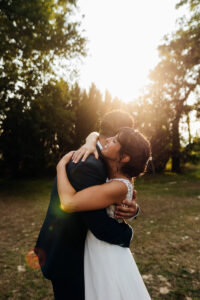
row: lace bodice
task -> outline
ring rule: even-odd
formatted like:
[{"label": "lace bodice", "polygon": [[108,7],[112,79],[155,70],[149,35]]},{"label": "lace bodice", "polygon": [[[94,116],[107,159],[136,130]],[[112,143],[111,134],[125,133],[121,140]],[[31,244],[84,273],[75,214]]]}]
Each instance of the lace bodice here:
[{"label": "lace bodice", "polygon": [[[115,178],[113,179],[107,179],[106,182],[109,182],[115,180],[119,181],[124,182],[127,187],[127,194],[125,199],[129,201],[132,201],[133,190],[133,186],[129,180],[128,179],[120,178]],[[106,208],[107,213],[110,217],[115,218],[114,212],[115,210],[115,205],[110,205],[110,206]],[[122,222],[123,221],[119,219],[118,222]]]}]

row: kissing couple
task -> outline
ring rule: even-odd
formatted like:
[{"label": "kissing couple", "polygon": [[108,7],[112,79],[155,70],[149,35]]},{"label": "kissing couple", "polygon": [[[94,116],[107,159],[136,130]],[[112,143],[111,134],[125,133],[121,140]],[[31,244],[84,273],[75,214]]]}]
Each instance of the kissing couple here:
[{"label": "kissing couple", "polygon": [[35,252],[38,257],[43,275],[52,282],[55,300],[146,300],[150,297],[129,248],[132,235],[132,228],[123,220],[137,217],[139,209],[135,201],[136,196],[133,190],[133,179],[145,171],[150,155],[150,146],[148,140],[138,131],[133,128],[133,119],[127,112],[116,110],[108,113],[102,118],[99,133],[91,133],[86,140],[86,144],[77,151],[71,151],[60,160],[57,166],[57,175],[53,186],[48,210],[35,247]]}]

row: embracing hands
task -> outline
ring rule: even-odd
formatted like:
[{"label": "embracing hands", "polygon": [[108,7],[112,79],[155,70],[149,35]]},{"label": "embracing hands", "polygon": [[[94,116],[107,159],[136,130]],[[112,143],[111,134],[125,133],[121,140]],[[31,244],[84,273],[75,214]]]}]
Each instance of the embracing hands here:
[{"label": "embracing hands", "polygon": [[136,202],[137,198],[136,194],[136,190],[134,190],[133,193],[132,201],[131,202],[127,200],[123,200],[122,204],[120,205],[116,205],[115,212],[115,217],[118,219],[129,219],[137,216],[139,211],[139,207]]},{"label": "embracing hands", "polygon": [[91,132],[86,139],[86,141],[84,145],[80,147],[77,151],[74,151],[74,153],[72,157],[72,161],[75,163],[76,163],[80,160],[85,161],[90,154],[94,154],[94,155],[97,160],[99,156],[96,147],[97,142],[99,138],[99,133],[97,132]]},{"label": "embracing hands", "polygon": [[78,163],[81,159],[81,161],[85,161],[90,154],[94,154],[95,158],[98,159],[99,155],[98,156],[98,152],[96,148],[96,143],[95,145],[91,143],[86,143],[77,150],[75,151],[71,151],[67,153],[67,154],[62,157],[57,165],[57,169],[60,165],[61,166],[68,164],[71,159],[74,163]]},{"label": "embracing hands", "polygon": [[84,144],[85,145],[81,146],[78,150],[74,151],[72,158],[72,161],[75,163],[79,162],[80,160],[85,161],[90,154],[94,154],[95,158],[98,159],[98,152],[96,148],[96,145],[92,145]]},{"label": "embracing hands", "polygon": [[[95,145],[91,143],[91,144],[86,143],[76,151],[71,151],[62,157],[58,164],[57,165],[57,170],[66,166],[72,158],[72,162],[76,163],[82,159],[82,161],[85,161],[90,154],[93,153],[96,159],[98,159],[98,153]],[[136,202],[137,198],[136,194],[136,190],[134,190],[133,193],[133,197],[131,202],[127,200],[123,200],[122,204],[118,205],[116,205],[115,212],[115,217],[118,219],[128,219],[133,218],[137,216],[139,212],[139,207]]]}]

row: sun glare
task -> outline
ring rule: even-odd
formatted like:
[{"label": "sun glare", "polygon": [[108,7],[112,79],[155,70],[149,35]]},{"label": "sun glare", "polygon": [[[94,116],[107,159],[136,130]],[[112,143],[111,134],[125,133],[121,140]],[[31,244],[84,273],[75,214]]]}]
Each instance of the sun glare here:
[{"label": "sun glare", "polygon": [[168,0],[164,1],[156,0],[139,0],[141,1],[126,0],[122,1],[118,0],[79,0],[78,5],[80,8],[80,13],[85,16],[82,22],[82,27],[86,32],[88,39],[88,56],[81,67],[79,80],[81,87],[88,88],[93,81],[103,93],[107,88],[112,95],[117,97],[124,101],[129,101],[138,96],[141,88],[143,88],[148,80],[149,70],[154,67],[158,59],[157,47],[165,34],[175,30],[175,21],[181,11],[176,11],[174,0]]}]

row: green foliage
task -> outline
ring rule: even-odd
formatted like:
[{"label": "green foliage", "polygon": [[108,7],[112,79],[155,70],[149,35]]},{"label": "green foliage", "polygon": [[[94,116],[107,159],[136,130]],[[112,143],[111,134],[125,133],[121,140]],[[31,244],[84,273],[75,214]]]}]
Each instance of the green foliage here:
[{"label": "green foliage", "polygon": [[196,8],[199,4],[199,0],[183,0],[179,1],[176,5],[176,8],[178,8],[186,4],[189,4],[190,10],[192,10]]},{"label": "green foliage", "polygon": [[87,95],[86,91],[81,92],[81,91],[77,84],[72,90],[72,97],[73,109],[76,114],[76,118],[74,126],[74,148],[79,147],[84,140],[87,135],[92,131],[99,129],[99,118],[102,116],[104,103],[102,101],[102,96],[100,92],[96,87],[95,84],[92,84]]},{"label": "green foliage", "polygon": [[169,118],[170,112],[167,103],[162,101],[162,99],[160,99],[159,90],[149,86],[149,88],[144,96],[140,98],[138,102],[129,103],[128,107],[129,111],[132,111],[134,115],[135,125],[138,129],[146,135],[150,141],[152,152],[152,162],[149,166],[149,170],[156,172],[160,172],[164,170],[167,162],[170,156],[170,125]]},{"label": "green foliage", "polygon": [[75,116],[73,112],[71,112],[70,93],[68,86],[65,82],[62,81],[58,83],[49,83],[48,85],[44,86],[40,94],[35,100],[31,102],[29,109],[24,111],[22,115],[21,111],[20,102],[17,104],[15,113],[12,111],[12,118],[7,117],[4,122],[4,130],[1,137],[3,158],[6,166],[16,174],[20,172],[25,173],[44,171],[44,169],[55,168],[56,163],[61,155],[72,148],[72,138],[73,124]]},{"label": "green foliage", "polygon": [[[186,3],[190,3],[191,16],[189,20],[183,18],[179,20],[180,28],[170,36],[166,37],[162,45],[159,46],[160,61],[153,71],[151,72],[150,77],[153,83],[151,95],[153,94],[155,89],[157,88],[159,92],[159,98],[164,106],[168,105],[168,116],[170,125],[171,139],[172,171],[180,172],[180,155],[180,141],[179,124],[181,119],[184,114],[188,114],[190,110],[195,110],[198,105],[199,101],[200,67],[199,41],[200,31],[200,1],[180,1],[177,7],[181,6]],[[194,106],[188,106],[187,101],[192,93],[195,95],[196,102]]]},{"label": "green foliage", "polygon": [[[151,167],[152,171],[158,172],[163,171],[169,158],[172,157],[172,171],[180,171],[180,163],[198,159],[199,142],[191,144],[191,134],[189,144],[185,150],[180,153],[179,123],[183,115],[188,115],[187,121],[189,125],[189,114],[190,110],[196,110],[198,117],[200,110],[199,92],[200,74],[200,55],[199,48],[200,26],[200,2],[196,0],[187,0],[179,1],[177,8],[188,3],[191,14],[190,19],[180,19],[180,29],[170,36],[166,37],[159,49],[160,61],[150,75],[151,83],[146,89],[142,97],[128,104],[123,103],[119,98],[113,98],[107,90],[104,98],[93,83],[88,92],[81,90],[77,83],[72,87],[63,80],[57,81],[53,63],[58,57],[70,60],[74,56],[84,55],[85,40],[79,31],[79,24],[72,21],[71,16],[76,7],[76,0],[37,0],[33,1],[11,0],[0,0],[0,128],[0,166],[3,171],[14,174],[31,174],[54,169],[59,157],[69,150],[78,148],[83,142],[88,133],[99,128],[99,119],[106,112],[112,109],[125,109],[133,115],[136,127],[140,129],[149,139],[151,143],[153,160]],[[195,94],[196,104],[188,106],[187,100],[191,93]]]},{"label": "green foliage", "polygon": [[182,159],[184,163],[189,162],[190,162],[194,164],[198,163],[200,160],[200,138],[194,138],[193,142],[187,145],[183,150],[182,155]]},{"label": "green foliage", "polygon": [[[16,173],[20,170],[31,169],[35,166],[44,166],[49,155],[55,155],[51,148],[55,148],[55,133],[60,128],[59,132],[56,136],[60,143],[61,153],[63,148],[64,140],[70,141],[68,133],[64,136],[63,129],[66,122],[63,122],[63,102],[62,87],[55,89],[51,83],[48,84],[49,80],[55,76],[53,66],[54,59],[61,57],[67,59],[80,55],[84,55],[85,40],[79,31],[79,24],[70,19],[76,5],[76,0],[37,0],[33,1],[11,0],[1,0],[0,3],[0,78],[0,152],[5,164],[6,168],[11,169]],[[41,109],[37,106],[45,94],[47,97],[46,102],[42,102]],[[69,117],[65,112],[65,120],[71,120],[71,112]],[[46,141],[44,137],[45,131],[49,133],[46,138]],[[52,122],[50,126],[50,111],[52,118]],[[55,122],[52,117],[59,117]],[[67,121],[67,126],[72,127]],[[52,142],[51,147],[48,145]]]},{"label": "green foliage", "polygon": [[61,1],[47,0],[25,1],[19,0],[15,1],[11,0],[0,0],[0,37],[1,41],[0,50],[1,73],[0,77],[1,99],[9,103],[7,104],[8,108],[13,95],[25,103],[33,98],[37,90],[39,90],[44,81],[48,80],[48,74],[53,74],[52,63],[55,57],[60,56],[64,57],[68,59],[75,55],[84,55],[84,45],[85,41],[78,31],[78,23],[70,21],[70,15],[76,2],[66,0]]},{"label": "green foliage", "polygon": [[32,113],[32,120],[34,120],[38,128],[38,132],[37,134],[39,142],[43,149],[44,163],[44,167],[48,168],[51,167],[55,168],[56,163],[60,156],[64,154],[72,148],[73,122],[74,124],[75,115],[73,111],[71,111],[71,104],[70,91],[67,84],[63,80],[55,84],[51,83],[43,87],[42,91],[39,97],[33,102],[31,111]]}]

